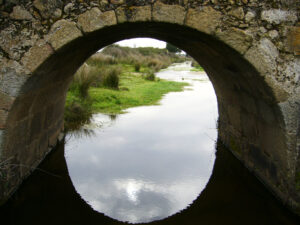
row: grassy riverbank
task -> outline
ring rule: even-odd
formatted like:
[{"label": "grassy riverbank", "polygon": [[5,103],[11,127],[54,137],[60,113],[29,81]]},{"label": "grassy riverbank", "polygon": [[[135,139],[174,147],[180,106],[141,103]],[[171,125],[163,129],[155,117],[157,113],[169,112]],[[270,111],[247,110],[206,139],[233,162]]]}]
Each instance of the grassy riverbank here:
[{"label": "grassy riverbank", "polygon": [[89,121],[90,117],[94,113],[117,114],[124,113],[127,108],[146,105],[151,105],[158,104],[159,100],[168,92],[181,91],[188,84],[161,80],[155,77],[155,72],[167,67],[174,62],[182,62],[187,58],[169,53],[162,49],[144,48],[133,49],[115,46],[112,46],[93,56],[79,69],[75,75],[74,80],[69,89],[67,96],[65,110],[65,124],[66,130],[76,130]]}]

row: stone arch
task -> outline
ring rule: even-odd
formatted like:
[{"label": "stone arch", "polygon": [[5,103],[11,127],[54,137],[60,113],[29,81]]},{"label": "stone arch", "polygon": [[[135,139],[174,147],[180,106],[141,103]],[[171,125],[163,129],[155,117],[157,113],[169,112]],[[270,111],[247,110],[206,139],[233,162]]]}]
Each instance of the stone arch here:
[{"label": "stone arch", "polygon": [[[270,39],[265,37],[257,38],[258,31],[247,31],[224,22],[227,15],[212,4],[198,7],[189,7],[183,4],[165,4],[158,2],[139,6],[123,5],[104,12],[97,7],[92,7],[70,18],[61,19],[54,22],[43,37],[33,41],[35,43],[18,59],[12,60],[13,56],[8,56],[9,60],[3,60],[5,75],[1,92],[7,101],[6,114],[1,125],[4,129],[0,134],[0,154],[1,158],[12,165],[22,166],[6,166],[6,186],[0,185],[3,202],[30,172],[56,144],[63,127],[63,115],[65,95],[72,76],[78,68],[92,53],[105,46],[126,38],[139,37],[152,37],[169,42],[186,51],[204,67],[214,86],[218,100],[219,116],[219,137],[246,166],[255,172],[266,185],[280,198],[294,208],[299,203],[295,182],[297,155],[296,124],[291,129],[289,113],[299,99],[293,92],[296,88],[281,84],[275,76],[279,75],[277,63],[280,52]],[[233,17],[245,21],[244,7],[237,5],[230,11]],[[297,108],[293,115],[297,117]]]}]

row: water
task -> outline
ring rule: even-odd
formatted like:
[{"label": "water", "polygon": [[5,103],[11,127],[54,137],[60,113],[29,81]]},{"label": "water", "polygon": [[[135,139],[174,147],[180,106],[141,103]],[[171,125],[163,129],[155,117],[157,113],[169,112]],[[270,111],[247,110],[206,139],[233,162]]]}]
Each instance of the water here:
[{"label": "water", "polygon": [[170,93],[161,100],[161,105],[133,108],[125,114],[115,117],[98,114],[94,116],[93,123],[84,127],[84,132],[79,135],[66,137],[66,146],[62,143],[54,149],[4,206],[0,207],[1,224],[10,225],[41,225],[60,225],[105,224],[109,225],[126,224],[119,221],[129,221],[134,223],[147,222],[159,225],[197,225],[201,224],[222,225],[269,225],[282,224],[293,225],[300,224],[299,219],[279,203],[249,171],[218,141],[215,149],[217,109],[213,88],[203,73],[188,72],[187,66],[182,64],[158,74],[158,77],[188,82],[192,84],[184,92]]},{"label": "water", "polygon": [[156,75],[163,79],[188,82],[190,84],[184,92],[169,93],[161,100],[161,105],[132,108],[125,114],[119,116],[113,120],[108,116],[101,114],[94,115],[92,124],[86,127],[92,126],[93,135],[79,138],[71,135],[67,136],[68,141],[66,145],[66,158],[70,175],[77,192],[96,210],[120,221],[127,221],[132,223],[147,222],[164,218],[183,210],[193,202],[205,187],[211,174],[215,158],[215,143],[217,135],[216,126],[217,114],[217,103],[213,88],[204,72],[190,72],[190,63],[175,65]]}]

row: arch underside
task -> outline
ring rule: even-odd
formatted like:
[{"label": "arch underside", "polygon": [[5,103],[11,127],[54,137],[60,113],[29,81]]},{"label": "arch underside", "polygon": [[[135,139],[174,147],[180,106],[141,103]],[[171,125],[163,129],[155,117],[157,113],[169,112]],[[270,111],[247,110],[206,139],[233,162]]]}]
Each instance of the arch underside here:
[{"label": "arch underside", "polygon": [[241,54],[215,38],[199,31],[184,26],[160,22],[137,22],[133,23],[125,23],[103,28],[77,38],[58,50],[40,65],[22,87],[20,94],[16,99],[9,113],[6,124],[5,137],[2,154],[2,158],[9,159],[14,165],[18,164],[23,166],[7,167],[7,187],[0,187],[4,190],[1,199],[6,199],[18,185],[30,172],[57,143],[57,138],[63,130],[63,117],[66,92],[73,75],[83,62],[99,49],[120,40],[137,37],[149,37],[159,39],[173,44],[185,51],[201,64],[207,73],[214,86],[218,101],[219,119],[218,124],[219,138],[247,167],[255,172],[268,187],[282,199],[288,199],[295,194],[291,187],[289,171],[284,120],[273,91],[259,73]]}]

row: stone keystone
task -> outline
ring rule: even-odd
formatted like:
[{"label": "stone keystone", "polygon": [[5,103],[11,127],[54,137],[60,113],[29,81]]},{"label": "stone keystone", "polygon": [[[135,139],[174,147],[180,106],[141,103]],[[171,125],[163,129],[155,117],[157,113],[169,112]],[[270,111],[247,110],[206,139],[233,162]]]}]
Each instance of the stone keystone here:
[{"label": "stone keystone", "polygon": [[77,23],[80,28],[86,33],[92,32],[106,26],[114,25],[117,23],[116,16],[114,11],[108,11],[103,13],[96,7],[80,15]]},{"label": "stone keystone", "polygon": [[185,13],[185,8],[181,6],[177,5],[168,5],[158,2],[154,4],[153,9],[153,20],[156,21],[173,23],[178,24],[182,24],[184,23]]},{"label": "stone keystone", "polygon": [[118,23],[128,22],[147,21],[151,21],[151,6],[141,6],[137,7],[133,6],[134,7],[120,7],[116,9],[116,14],[118,21]]}]

